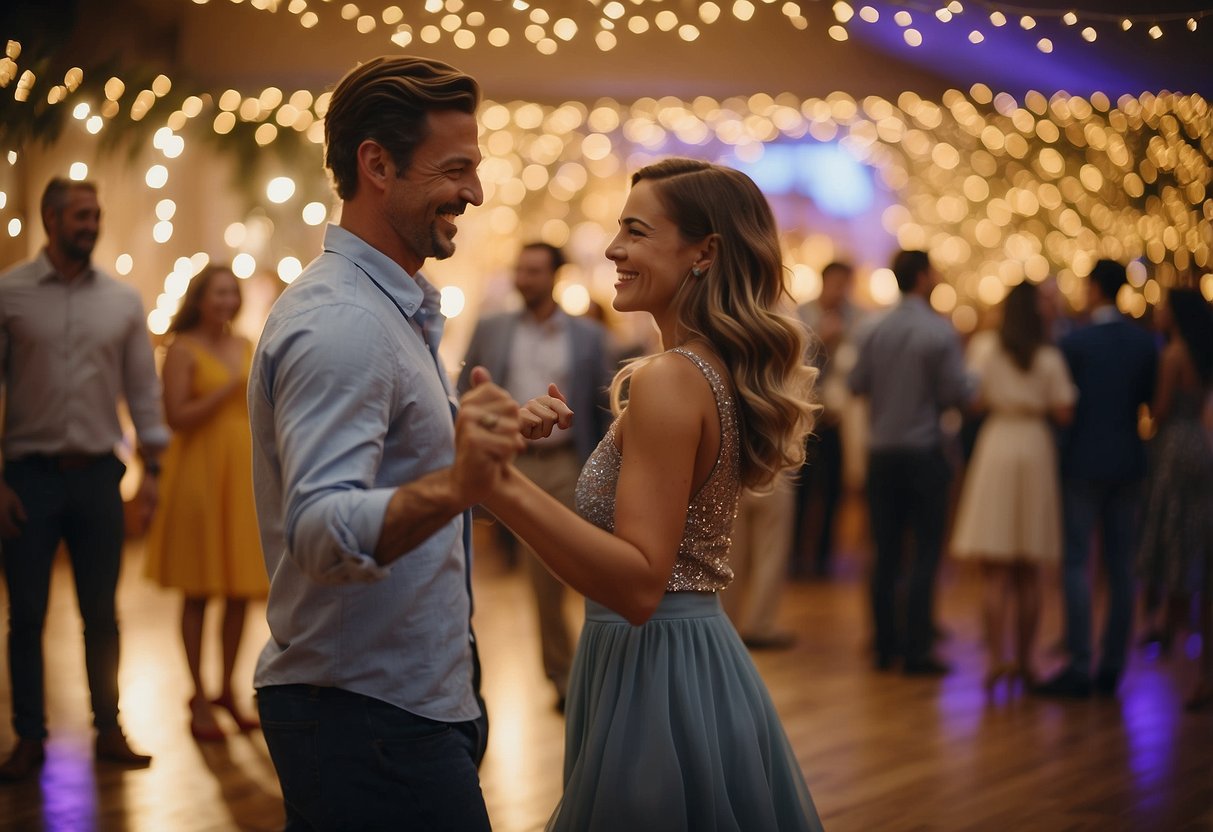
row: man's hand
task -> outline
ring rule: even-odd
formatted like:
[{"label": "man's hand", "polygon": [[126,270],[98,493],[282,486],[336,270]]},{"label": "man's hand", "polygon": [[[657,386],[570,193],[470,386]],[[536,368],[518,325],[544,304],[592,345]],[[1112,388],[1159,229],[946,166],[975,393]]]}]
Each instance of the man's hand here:
[{"label": "man's hand", "polygon": [[567,400],[555,383],[549,385],[548,395],[537,397],[527,402],[521,409],[519,413],[521,435],[532,440],[550,436],[554,428],[565,430],[572,426],[574,413],[567,405]]},{"label": "man's hand", "polygon": [[472,374],[473,387],[461,398],[459,411],[456,421],[455,460],[452,471],[455,487],[466,503],[479,503],[491,493],[502,470],[526,446],[520,432],[519,406],[506,391],[493,383],[484,367],[476,367]]},{"label": "man's hand", "polygon": [[135,498],[138,523],[138,528],[142,531],[146,531],[149,526],[158,504],[159,486],[158,476],[150,475],[145,472],[142,476]]},{"label": "man's hand", "polygon": [[21,532],[22,527],[27,519],[26,511],[18,495],[5,482],[0,482],[0,538],[8,539],[17,537]]}]

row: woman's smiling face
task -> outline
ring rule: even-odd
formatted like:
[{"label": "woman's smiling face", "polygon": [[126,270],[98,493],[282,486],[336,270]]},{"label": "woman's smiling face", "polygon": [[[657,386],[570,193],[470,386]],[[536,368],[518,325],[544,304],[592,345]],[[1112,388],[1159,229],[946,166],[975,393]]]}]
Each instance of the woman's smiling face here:
[{"label": "woman's smiling face", "polygon": [[619,223],[619,230],[606,251],[606,257],[615,263],[617,272],[616,293],[613,305],[618,311],[646,311],[653,315],[660,325],[677,291],[700,255],[700,246],[685,241],[660,200],[655,185],[647,180],[641,180],[630,190]]}]

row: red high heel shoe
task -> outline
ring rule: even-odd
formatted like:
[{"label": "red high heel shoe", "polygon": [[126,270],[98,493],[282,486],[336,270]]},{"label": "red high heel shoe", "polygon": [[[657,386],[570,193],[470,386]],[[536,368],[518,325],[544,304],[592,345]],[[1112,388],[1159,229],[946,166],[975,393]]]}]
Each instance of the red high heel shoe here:
[{"label": "red high heel shoe", "polygon": [[210,723],[198,720],[194,706],[192,698],[187,704],[191,714],[189,726],[191,736],[198,742],[221,742],[226,739],[226,735],[219,725],[215,723],[212,716]]},{"label": "red high heel shoe", "polygon": [[229,713],[241,732],[247,732],[260,728],[259,720],[253,717],[246,716],[237,709],[234,702],[230,696],[222,696],[211,701],[212,705],[225,709]]}]

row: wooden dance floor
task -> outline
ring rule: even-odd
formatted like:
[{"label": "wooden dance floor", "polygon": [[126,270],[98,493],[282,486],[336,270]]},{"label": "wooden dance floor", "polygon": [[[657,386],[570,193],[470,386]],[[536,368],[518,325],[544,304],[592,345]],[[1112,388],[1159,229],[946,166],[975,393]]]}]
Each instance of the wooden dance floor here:
[{"label": "wooden dance floor", "polygon": [[[1181,650],[1168,661],[1136,651],[1119,699],[1064,703],[1021,697],[988,701],[983,691],[975,578],[949,563],[941,575],[938,616],[947,633],[941,651],[957,668],[941,681],[874,673],[864,648],[868,637],[862,554],[845,558],[835,583],[790,583],[781,610],[781,622],[798,636],[792,650],[754,654],[793,743],[826,828],[834,832],[918,830],[1213,830],[1213,713],[1185,714],[1181,704],[1196,665]],[[94,765],[78,613],[66,563],[56,569],[46,636],[48,704],[51,736],[40,780],[0,786],[0,830],[129,830],[133,832],[207,832],[281,829],[282,814],[276,778],[261,734],[233,735],[225,743],[198,745],[187,732],[188,678],[178,636],[179,599],[143,580],[141,548],[129,545],[119,596],[123,641],[121,683],[123,720],[132,743],[156,756],[150,769],[129,771]],[[560,793],[563,725],[541,671],[532,606],[521,569],[509,570],[482,526],[476,573],[477,617],[492,730],[481,778],[489,812],[497,832],[540,831]],[[239,678],[247,688],[266,631],[261,608],[254,609]],[[1047,598],[1040,663],[1051,670],[1048,650],[1059,636],[1056,589]],[[0,753],[13,744],[7,675],[0,682]]]}]

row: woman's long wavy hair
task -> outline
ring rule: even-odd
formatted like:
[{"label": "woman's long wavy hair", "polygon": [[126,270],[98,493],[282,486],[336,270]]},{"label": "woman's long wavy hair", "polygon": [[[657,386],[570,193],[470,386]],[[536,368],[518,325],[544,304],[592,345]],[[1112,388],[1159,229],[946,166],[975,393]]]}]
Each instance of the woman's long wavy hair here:
[{"label": "woman's long wavy hair", "polygon": [[1012,359],[1014,364],[1026,373],[1030,370],[1038,349],[1046,343],[1044,322],[1039,308],[1037,286],[1024,281],[1012,288],[1004,301],[1003,319],[999,333],[1001,347]]},{"label": "woman's long wavy hair", "polygon": [[[214,276],[221,273],[232,274],[230,266],[213,263],[205,267],[191,279],[177,311],[171,320],[166,335],[171,335],[192,330],[200,324],[202,319],[201,302]],[[238,306],[235,313],[238,314],[240,307]]]},{"label": "woman's long wavy hair", "polygon": [[[643,180],[653,183],[658,198],[685,241],[695,243],[716,234],[718,241],[717,253],[703,276],[685,279],[673,299],[680,329],[687,338],[701,338],[712,344],[726,366],[735,387],[739,425],[740,471],[743,484],[752,488],[768,487],[782,470],[802,465],[805,457],[805,437],[812,428],[817,407],[812,400],[817,371],[805,362],[807,334],[801,323],[777,310],[788,297],[775,221],[767,201],[753,181],[737,170],[692,159],[672,158],[642,168],[632,175],[632,186]],[[612,385],[612,404],[619,411],[625,382],[645,358],[622,369]]]}]

